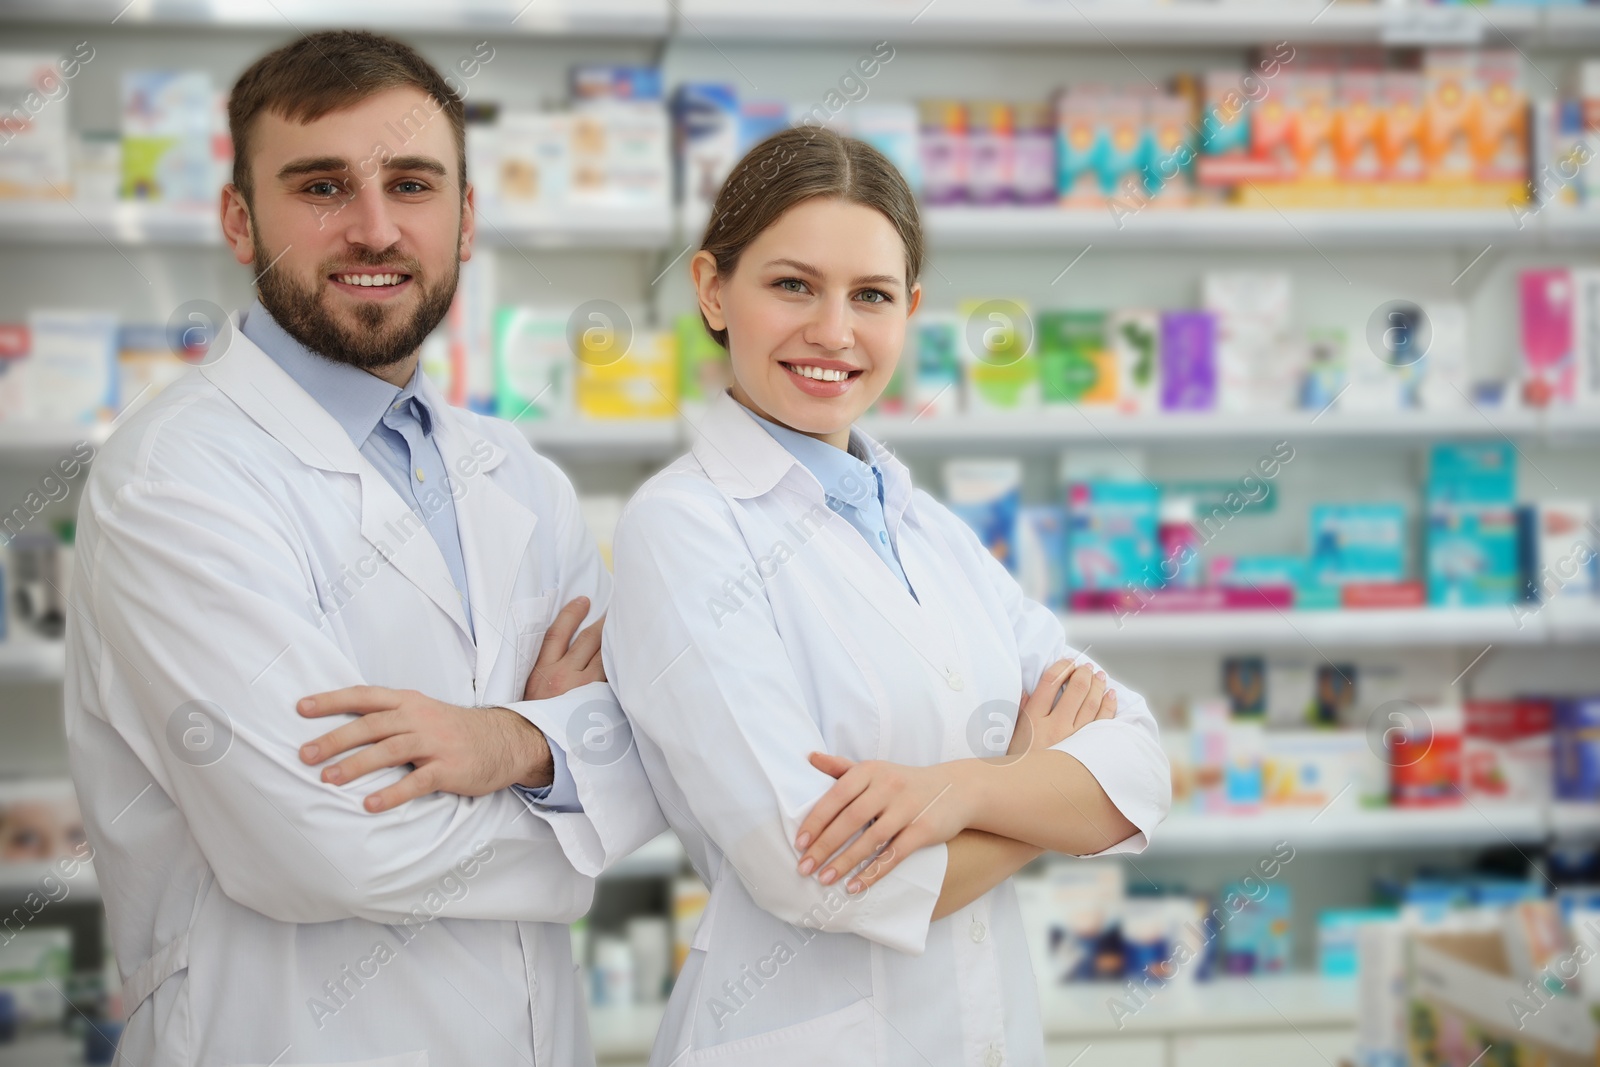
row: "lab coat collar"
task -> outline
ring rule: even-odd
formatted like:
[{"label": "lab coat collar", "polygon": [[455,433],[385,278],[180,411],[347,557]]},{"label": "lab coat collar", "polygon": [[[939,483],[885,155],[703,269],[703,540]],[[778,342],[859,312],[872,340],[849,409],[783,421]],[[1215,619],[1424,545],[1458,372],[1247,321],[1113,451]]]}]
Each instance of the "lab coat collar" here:
[{"label": "lab coat collar", "polygon": [[[769,493],[792,471],[800,471],[805,476],[806,494],[820,502],[824,496],[821,486],[800,460],[750,417],[746,409],[724,391],[708,403],[706,412],[695,429],[692,451],[715,486],[733,499],[748,499]],[[857,427],[851,432],[884,475],[884,513],[892,531],[903,516],[911,512],[912,488],[909,470],[882,445]]]},{"label": "lab coat collar", "polygon": [[[461,601],[441,551],[420,521],[391,485],[361,453],[338,421],[239,329],[239,314],[231,316],[232,332],[228,348],[219,358],[201,368],[202,373],[261,427],[302,462],[313,468],[357,476],[361,486],[361,532],[400,573],[450,617],[470,643],[471,635]],[[462,536],[469,583],[482,582],[472,573],[472,533],[463,527]],[[456,459],[465,449],[460,445],[447,452],[441,440],[441,453],[454,476]],[[430,404],[439,404],[436,390],[427,397]],[[504,583],[489,582],[491,592]]]}]

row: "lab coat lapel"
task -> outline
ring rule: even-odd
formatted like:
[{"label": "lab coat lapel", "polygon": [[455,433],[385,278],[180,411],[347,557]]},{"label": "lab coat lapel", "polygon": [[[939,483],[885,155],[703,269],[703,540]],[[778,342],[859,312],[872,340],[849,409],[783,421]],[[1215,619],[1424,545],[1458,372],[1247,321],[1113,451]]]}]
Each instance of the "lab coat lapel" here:
[{"label": "lab coat lapel", "polygon": [[488,476],[508,455],[445,403],[430,381],[420,387],[431,410],[439,414],[434,434],[451,480],[458,483],[455,506],[477,638],[475,678],[487,679],[504,647],[515,651],[516,633],[506,629],[516,577],[522,568],[539,517]]},{"label": "lab coat lapel", "polygon": [[309,467],[358,476],[361,489],[361,532],[396,570],[446,613],[465,636],[469,633],[465,612],[442,554],[425,525],[384,478],[361,454],[339,423],[266,354],[239,330],[238,314],[233,315],[230,345],[224,355],[200,370],[257,423]]},{"label": "lab coat lapel", "polygon": [[862,599],[862,618],[881,622],[916,649],[946,649],[949,635],[938,634],[927,613],[909,596],[900,581],[847,521],[826,507],[821,487],[799,461],[743,411],[737,401],[725,393],[712,400],[698,428],[693,451],[715,485],[732,498],[745,499],[765,496],[779,530],[797,528],[794,522],[817,508],[827,517],[813,537],[828,539],[821,545],[809,543],[798,551],[802,555],[813,548],[827,554],[817,573],[828,575],[829,586],[842,581]]}]

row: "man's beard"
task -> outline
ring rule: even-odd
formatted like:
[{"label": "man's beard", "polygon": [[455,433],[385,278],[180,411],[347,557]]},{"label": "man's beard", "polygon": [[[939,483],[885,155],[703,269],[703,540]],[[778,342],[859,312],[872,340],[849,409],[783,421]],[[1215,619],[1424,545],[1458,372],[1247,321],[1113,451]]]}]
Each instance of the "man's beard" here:
[{"label": "man's beard", "polygon": [[[256,234],[253,238],[258,298],[272,318],[302,346],[328,359],[369,371],[402,361],[420,346],[447,314],[459,279],[459,257],[453,260],[449,276],[433,286],[425,285],[418,261],[411,257],[354,248],[339,261],[318,270],[322,286],[302,287],[287,272],[269,269],[273,262]],[[358,266],[408,274],[422,297],[409,316],[375,302],[357,302],[352,310],[358,324],[353,330],[339,323],[324,305],[322,295],[331,283],[325,279],[345,268]]]}]

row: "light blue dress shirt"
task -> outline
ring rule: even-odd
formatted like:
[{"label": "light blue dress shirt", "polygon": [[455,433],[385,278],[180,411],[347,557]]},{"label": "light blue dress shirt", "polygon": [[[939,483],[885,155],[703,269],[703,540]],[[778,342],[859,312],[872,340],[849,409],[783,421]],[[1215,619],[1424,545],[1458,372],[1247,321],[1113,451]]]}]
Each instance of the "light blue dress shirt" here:
[{"label": "light blue dress shirt", "polygon": [[817,478],[823,489],[827,505],[861,534],[869,546],[885,563],[915,599],[915,593],[906,577],[887,527],[884,506],[884,484],[881,470],[867,460],[867,451],[852,430],[847,451],[759,416],[741,405],[745,411]]},{"label": "light blue dress shirt", "polygon": [[[359,368],[332,360],[308,350],[278,324],[257,300],[242,317],[239,330],[270,357],[340,424],[361,453],[382,475],[427,528],[445,560],[475,641],[469,588],[448,471],[432,435],[434,415],[419,392],[423,373],[419,364],[403,390]],[[562,749],[547,737],[554,770],[553,785],[539,789],[512,787],[545,807],[565,811],[582,810]]]}]

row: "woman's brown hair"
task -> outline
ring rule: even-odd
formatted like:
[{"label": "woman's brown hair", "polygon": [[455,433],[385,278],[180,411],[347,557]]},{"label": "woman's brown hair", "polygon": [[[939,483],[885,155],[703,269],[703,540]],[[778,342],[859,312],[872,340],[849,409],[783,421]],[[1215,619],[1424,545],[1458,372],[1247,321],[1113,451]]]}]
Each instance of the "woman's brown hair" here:
[{"label": "woman's brown hair", "polygon": [[[774,134],[751,149],[733,169],[718,194],[700,249],[713,255],[719,276],[732,274],[744,250],[793,205],[818,197],[834,197],[878,210],[895,227],[905,248],[908,288],[918,280],[925,250],[916,200],[903,176],[883,154],[865,142],[843,136],[822,126],[803,125]],[[706,321],[707,332],[726,349],[728,331],[712,329]]]}]

